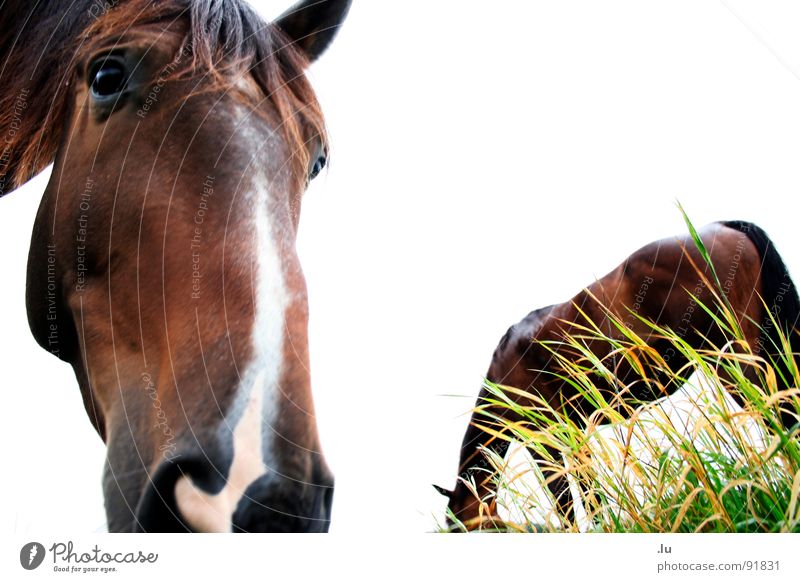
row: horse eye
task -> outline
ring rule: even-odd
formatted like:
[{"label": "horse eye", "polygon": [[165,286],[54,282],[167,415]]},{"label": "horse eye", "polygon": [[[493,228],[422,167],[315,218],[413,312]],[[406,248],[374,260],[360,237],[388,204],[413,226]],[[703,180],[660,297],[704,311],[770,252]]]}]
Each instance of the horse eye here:
[{"label": "horse eye", "polygon": [[127,79],[123,64],[115,60],[105,59],[93,68],[91,87],[92,94],[96,97],[105,98],[119,94],[124,89]]},{"label": "horse eye", "polygon": [[309,176],[309,180],[312,180],[318,176],[324,168],[326,164],[326,156],[319,156],[315,162],[312,168]]}]

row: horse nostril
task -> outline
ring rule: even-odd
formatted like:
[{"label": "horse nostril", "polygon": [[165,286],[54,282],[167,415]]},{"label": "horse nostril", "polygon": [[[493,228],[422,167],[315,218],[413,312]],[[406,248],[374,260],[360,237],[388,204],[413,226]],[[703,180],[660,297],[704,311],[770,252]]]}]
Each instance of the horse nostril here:
[{"label": "horse nostril", "polygon": [[172,532],[189,531],[180,516],[175,502],[174,485],[181,474],[177,464],[169,462],[161,465],[152,476],[143,491],[136,510],[134,526],[134,531],[141,532]]},{"label": "horse nostril", "polygon": [[266,475],[248,487],[233,516],[233,531],[241,533],[251,532],[316,533],[328,532],[333,491],[333,485],[302,484],[295,482],[277,483],[275,479]]},{"label": "horse nostril", "polygon": [[136,518],[134,524],[134,531],[172,533],[195,531],[181,511],[176,495],[180,483],[184,481],[201,484],[204,489],[214,490],[222,485],[222,476],[206,462],[191,458],[180,458],[163,462],[152,475],[142,494],[136,510]]}]

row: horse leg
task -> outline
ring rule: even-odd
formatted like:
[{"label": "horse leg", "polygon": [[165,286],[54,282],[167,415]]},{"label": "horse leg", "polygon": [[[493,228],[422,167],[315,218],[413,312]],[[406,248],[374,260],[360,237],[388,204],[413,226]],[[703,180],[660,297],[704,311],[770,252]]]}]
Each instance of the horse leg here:
[{"label": "horse leg", "polygon": [[[543,485],[547,488],[554,503],[553,509],[560,528],[567,529],[576,523],[575,505],[563,461],[559,450],[550,446],[544,446],[544,454],[531,453],[534,460],[538,464],[544,479]],[[553,515],[544,515],[549,520]]]}]

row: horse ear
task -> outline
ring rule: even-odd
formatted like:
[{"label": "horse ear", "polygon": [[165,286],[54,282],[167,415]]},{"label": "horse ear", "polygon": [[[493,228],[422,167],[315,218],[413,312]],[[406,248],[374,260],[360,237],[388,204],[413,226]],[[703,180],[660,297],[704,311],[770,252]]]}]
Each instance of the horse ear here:
[{"label": "horse ear", "polygon": [[433,488],[440,494],[448,498],[452,498],[453,493],[454,492],[439,486],[435,484],[432,484]]},{"label": "horse ear", "polygon": [[283,30],[293,42],[295,46],[303,50],[310,61],[315,61],[327,49],[347,15],[351,5],[351,0],[301,0],[276,19],[275,24]]}]

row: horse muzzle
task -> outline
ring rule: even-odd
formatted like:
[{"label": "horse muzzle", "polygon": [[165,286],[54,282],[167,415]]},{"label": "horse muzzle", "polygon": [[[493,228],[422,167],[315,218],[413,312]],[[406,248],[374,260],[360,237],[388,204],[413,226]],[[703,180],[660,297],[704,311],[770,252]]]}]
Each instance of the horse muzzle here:
[{"label": "horse muzzle", "polygon": [[186,532],[325,533],[329,529],[333,492],[333,479],[326,479],[321,483],[312,483],[295,480],[270,472],[260,477],[243,490],[231,494],[224,471],[207,459],[193,455],[164,461],[152,474],[136,508],[133,532]]}]

